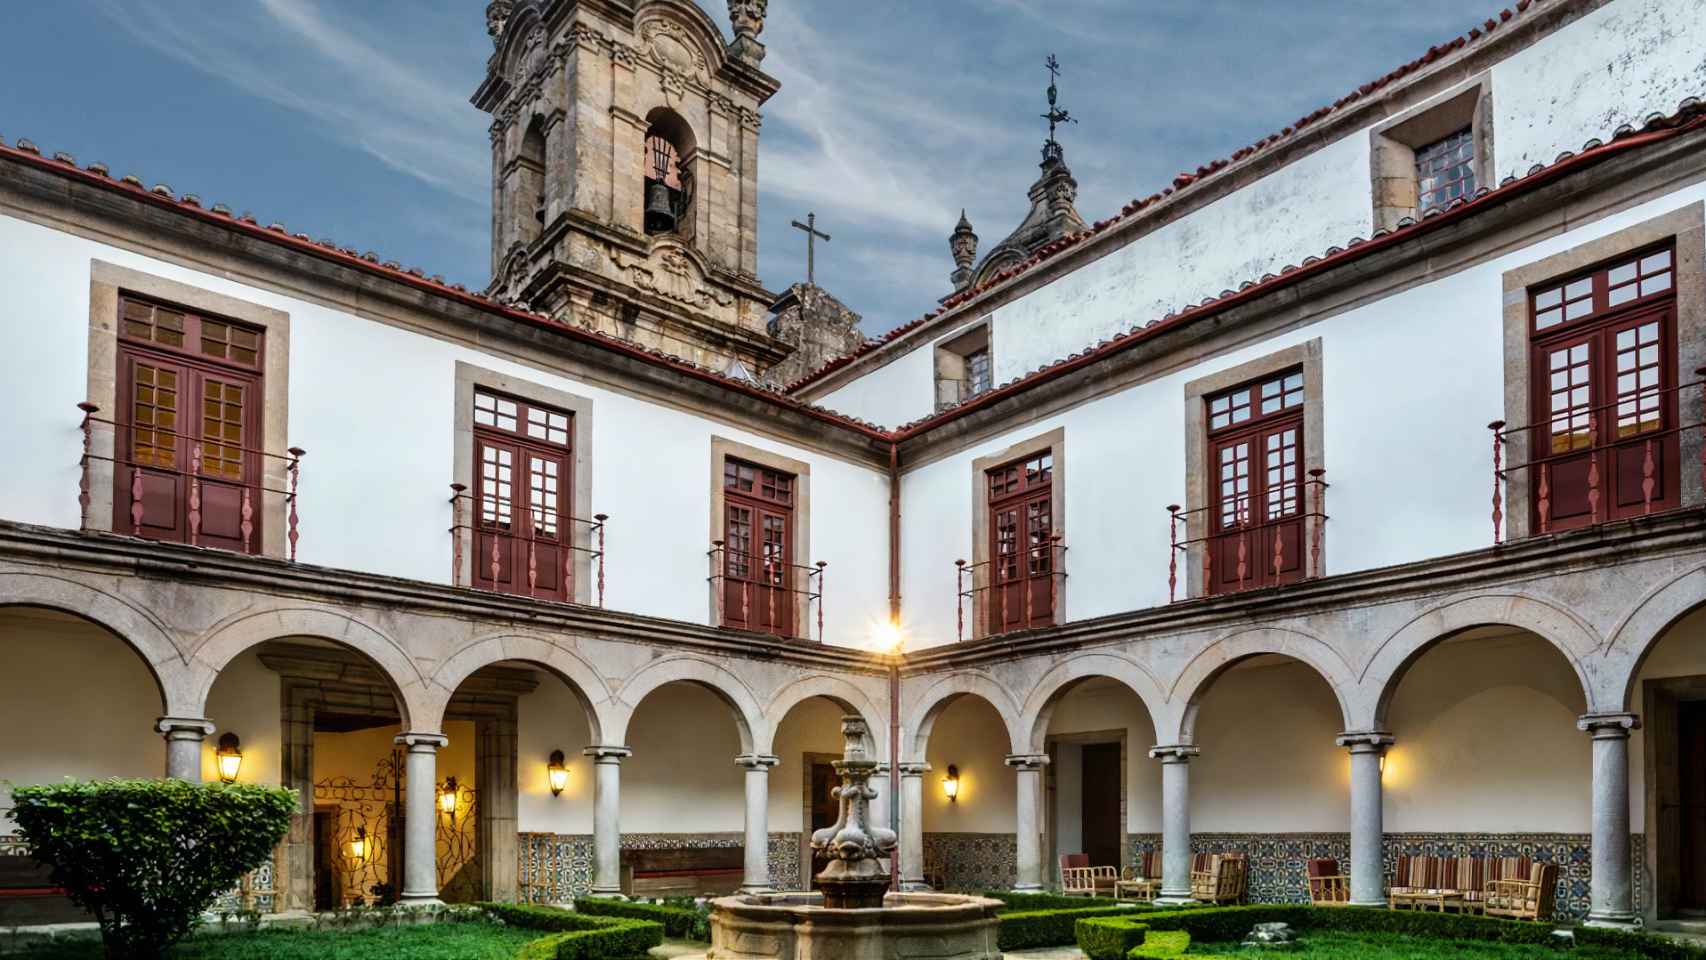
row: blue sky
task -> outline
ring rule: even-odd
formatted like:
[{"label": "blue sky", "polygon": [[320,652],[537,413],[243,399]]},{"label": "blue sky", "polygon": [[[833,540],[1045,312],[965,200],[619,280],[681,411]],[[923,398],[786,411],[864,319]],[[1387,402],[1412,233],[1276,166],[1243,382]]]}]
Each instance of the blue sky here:
[{"label": "blue sky", "polygon": [[[1498,9],[1492,0],[771,0],[765,67],[784,83],[765,111],[760,167],[760,275],[773,291],[804,277],[804,236],[787,224],[814,209],[833,242],[818,248],[818,280],[864,317],[865,332],[875,336],[932,308],[948,288],[947,237],[964,206],[987,250],[1019,222],[1044,134],[1044,56],[1053,51],[1062,61],[1061,101],[1081,122],[1060,135],[1080,186],[1079,211],[1091,222],[1170,182],[1173,175],[1243,146],[1470,27]],[[0,92],[0,134],[71,154],[244,211],[481,288],[489,277],[489,120],[467,103],[491,50],[478,0],[57,0],[7,4],[0,44],[9,79]],[[725,4],[700,0],[714,20],[728,29]]]}]

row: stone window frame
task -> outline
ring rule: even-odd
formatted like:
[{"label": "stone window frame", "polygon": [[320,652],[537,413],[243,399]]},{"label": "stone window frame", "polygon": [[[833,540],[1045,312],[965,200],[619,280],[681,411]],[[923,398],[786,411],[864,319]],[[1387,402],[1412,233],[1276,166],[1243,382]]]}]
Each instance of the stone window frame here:
[{"label": "stone window frame", "polygon": [[[118,421],[119,298],[126,294],[180,305],[189,309],[235,320],[262,329],[262,419],[259,449],[281,456],[292,445],[288,433],[290,315],[282,310],[94,258],[90,262],[89,330],[86,399],[100,408],[94,417]],[[283,560],[288,554],[284,497],[266,491],[287,489],[287,461],[277,456],[261,457],[260,556]],[[97,423],[91,437],[89,530],[113,532],[115,429],[109,424]]]},{"label": "stone window frame", "polygon": [[1495,186],[1492,85],[1490,72],[1484,72],[1421,105],[1379,124],[1370,130],[1370,152],[1373,229],[1392,231],[1404,218],[1420,219],[1419,196],[1414,151],[1469,126],[1474,146],[1474,170],[1477,189]]},{"label": "stone window frame", "polygon": [[[1301,368],[1304,378],[1303,429],[1303,475],[1308,478],[1310,470],[1325,469],[1324,433],[1322,339],[1315,337],[1301,343],[1187,382],[1184,386],[1185,418],[1185,512],[1188,519],[1179,530],[1180,540],[1190,540],[1183,559],[1184,597],[1200,598],[1208,596],[1202,573],[1206,543],[1200,539],[1207,531],[1211,467],[1209,461],[1207,398],[1235,387]],[[1306,516],[1304,530],[1306,542],[1313,542],[1320,519]],[[1327,568],[1328,548],[1326,530],[1322,528],[1320,571]],[[1330,473],[1322,478],[1331,483]]]},{"label": "stone window frame", "polygon": [[[592,489],[591,452],[594,404],[590,398],[458,360],[455,367],[453,427],[453,482],[464,486],[464,495],[472,499],[474,488],[474,431],[473,410],[476,387],[557,409],[572,416],[572,510],[574,519],[571,523],[573,602],[587,605],[597,602],[591,552],[594,547],[591,525],[579,521],[592,519]],[[460,541],[460,566],[455,569],[455,581],[467,586],[473,583],[473,504],[471,499],[462,506],[464,526],[451,534]]]},{"label": "stone window frame", "polygon": [[[806,566],[812,564],[811,541],[811,467],[809,463],[720,436],[712,435],[710,447],[710,488],[711,506],[706,550],[710,551],[712,542],[725,540],[726,502],[723,485],[726,460],[731,458],[792,475],[794,479],[792,550],[795,564]],[[811,639],[813,635],[810,598],[802,582],[794,588],[801,591],[794,596],[794,622],[797,639]],[[709,625],[720,628],[723,624],[721,580],[713,569],[708,580]],[[803,577],[803,571],[796,570],[795,575]]]},{"label": "stone window frame", "polygon": [[[991,577],[989,522],[989,471],[1014,462],[1031,458],[1046,452],[1052,455],[1052,478],[1050,488],[1051,528],[1063,549],[1069,544],[1064,532],[1066,477],[1065,427],[1061,426],[1044,433],[1013,444],[998,452],[972,460],[970,472],[972,491],[972,595],[967,617],[971,625],[970,639],[980,639],[990,635],[986,607],[984,616],[979,616],[978,595],[989,590]],[[1069,622],[1066,615],[1070,567],[1064,552],[1059,562],[1053,616],[1053,627]]]},{"label": "stone window frame", "polygon": [[[1694,371],[1706,365],[1706,200],[1693,203],[1502,273],[1504,378],[1503,421],[1512,428],[1531,423],[1531,350],[1529,295],[1535,287],[1665,241],[1674,242],[1678,383],[1694,381]],[[1698,429],[1681,431],[1679,457],[1681,506],[1688,507],[1706,503],[1700,471],[1687,467],[1701,462],[1702,445],[1706,440]],[[1508,541],[1531,536],[1529,483],[1521,480],[1521,472],[1511,474],[1504,490],[1504,527]],[[1529,430],[1509,434],[1501,456],[1504,466],[1526,463],[1530,453]],[[1696,391],[1684,391],[1679,399],[1679,411],[1685,423],[1691,405],[1698,402]]]},{"label": "stone window frame", "polygon": [[[979,349],[985,350],[993,362],[993,330],[992,317],[986,316],[979,321],[936,342],[933,352],[935,409],[942,410],[975,396],[966,392],[967,376],[967,356]],[[990,390],[994,385],[993,366],[990,375]]]}]

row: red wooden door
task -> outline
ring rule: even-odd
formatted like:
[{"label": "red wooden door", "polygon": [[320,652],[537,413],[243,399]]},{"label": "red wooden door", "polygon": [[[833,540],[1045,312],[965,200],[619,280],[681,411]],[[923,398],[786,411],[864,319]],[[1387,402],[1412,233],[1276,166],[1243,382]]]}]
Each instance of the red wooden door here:
[{"label": "red wooden door", "polygon": [[1208,588],[1211,594],[1273,585],[1301,579],[1306,571],[1304,525],[1302,373],[1290,373],[1255,384],[1247,385],[1210,399],[1209,475],[1212,483],[1209,505]]},{"label": "red wooden door", "polygon": [[725,467],[723,622],[725,626],[782,636],[794,636],[795,568],[793,554],[793,476],[731,459]]},{"label": "red wooden door", "polygon": [[1052,518],[1052,453],[1045,454],[992,470],[987,477],[989,485],[989,564],[987,616],[987,628],[991,634],[1050,625],[1054,622],[1056,548]]},{"label": "red wooden door", "polygon": [[473,580],[476,587],[542,599],[567,600],[573,599],[573,535],[570,509],[571,465],[569,415],[479,391],[475,398],[475,522]]}]

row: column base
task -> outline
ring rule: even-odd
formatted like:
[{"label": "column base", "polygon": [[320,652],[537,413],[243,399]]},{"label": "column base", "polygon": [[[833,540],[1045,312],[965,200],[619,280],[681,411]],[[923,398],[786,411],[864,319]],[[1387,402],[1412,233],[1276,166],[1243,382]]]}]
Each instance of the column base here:
[{"label": "column base", "polygon": [[1197,901],[1188,895],[1180,896],[1169,896],[1164,893],[1152,902],[1158,906],[1177,906],[1184,907],[1200,905],[1201,901]]},{"label": "column base", "polygon": [[746,895],[754,895],[774,893],[776,889],[771,885],[767,883],[765,884],[744,884],[738,888],[739,893]]},{"label": "column base", "polygon": [[1634,930],[1642,926],[1641,920],[1634,913],[1600,914],[1590,913],[1582,925],[1590,927],[1628,931]]},{"label": "column base", "polygon": [[597,897],[611,897],[622,898],[623,896],[620,886],[604,887],[594,885],[590,891],[590,895]]},{"label": "column base", "polygon": [[1016,884],[1011,888],[1011,892],[1018,893],[1038,893],[1043,891],[1041,884]]},{"label": "column base", "polygon": [[921,880],[902,880],[899,888],[901,892],[911,893],[918,892],[934,892],[934,889],[929,885]]},{"label": "column base", "polygon": [[447,905],[435,894],[426,895],[415,895],[405,894],[400,897],[397,906],[403,909],[422,909],[439,908]]},{"label": "column base", "polygon": [[1370,900],[1357,900],[1353,898],[1349,903],[1350,906],[1386,908],[1390,906],[1390,902],[1386,898]]}]

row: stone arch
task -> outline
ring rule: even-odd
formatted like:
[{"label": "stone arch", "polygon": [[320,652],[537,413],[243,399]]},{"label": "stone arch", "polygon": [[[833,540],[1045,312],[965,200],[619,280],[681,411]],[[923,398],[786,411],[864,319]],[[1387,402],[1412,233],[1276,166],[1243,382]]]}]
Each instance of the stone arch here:
[{"label": "stone arch", "polygon": [[1054,707],[1062,697],[1081,681],[1094,677],[1105,677],[1119,682],[1139,698],[1154,724],[1159,722],[1159,710],[1167,698],[1157,679],[1139,663],[1117,655],[1097,652],[1081,654],[1060,662],[1044,674],[1032,688],[1021,713],[1021,729],[1026,733],[1026,752],[1042,753],[1050,717]]},{"label": "stone arch", "polygon": [[434,711],[422,717],[422,723],[430,723],[433,729],[441,729],[443,714],[459,686],[479,669],[503,661],[525,661],[555,675],[568,687],[585,712],[592,744],[602,744],[610,698],[608,686],[595,668],[577,653],[548,639],[520,634],[501,634],[476,639],[444,660],[428,680],[423,699]]},{"label": "stone arch", "polygon": [[19,572],[0,573],[0,607],[25,606],[49,609],[72,615],[107,630],[138,655],[154,679],[161,698],[163,715],[200,717],[200,700],[195,698],[187,660],[170,630],[150,611],[114,594],[56,575]]},{"label": "stone arch", "polygon": [[1346,729],[1384,730],[1391,701],[1407,669],[1437,643],[1473,627],[1506,626],[1539,635],[1567,659],[1580,682],[1585,701],[1593,711],[1596,698],[1584,662],[1601,644],[1599,633],[1572,612],[1548,600],[1522,593],[1476,595],[1449,600],[1416,615],[1377,647],[1358,676],[1360,690],[1358,714]]},{"label": "stone arch", "polygon": [[754,752],[756,744],[770,741],[770,732],[766,729],[764,712],[752,690],[735,674],[712,662],[689,656],[676,655],[651,661],[622,682],[614,692],[604,730],[615,746],[625,743],[634,712],[647,695],[665,684],[679,681],[695,683],[713,693],[730,707],[738,729],[743,752]]},{"label": "stone arch", "polygon": [[200,716],[218,674],[238,655],[264,641],[294,637],[308,637],[330,641],[364,654],[374,662],[391,687],[401,714],[401,728],[406,731],[436,733],[439,727],[419,728],[416,722],[439,715],[428,698],[426,681],[415,662],[399,643],[372,626],[346,614],[334,610],[312,607],[284,607],[251,611],[233,617],[210,629],[191,651],[192,700],[198,711],[191,716]]},{"label": "stone arch", "polygon": [[957,672],[938,678],[906,712],[902,730],[910,731],[910,739],[903,741],[903,755],[921,762],[925,759],[928,741],[932,727],[943,711],[955,700],[964,695],[975,695],[989,703],[1002,719],[1008,735],[1009,752],[1024,753],[1027,740],[1021,720],[1021,709],[1006,690],[987,675],[979,672]]},{"label": "stone arch", "polygon": [[1263,627],[1237,631],[1212,642],[1190,661],[1170,689],[1165,716],[1156,717],[1156,735],[1164,743],[1193,743],[1195,722],[1202,698],[1217,678],[1236,663],[1261,655],[1277,655],[1296,660],[1310,667],[1327,682],[1335,697],[1348,730],[1354,714],[1349,696],[1356,686],[1355,676],[1348,662],[1329,644],[1308,634],[1287,628]]},{"label": "stone arch", "polygon": [[1672,626],[1706,602],[1706,565],[1700,565],[1676,575],[1651,590],[1632,607],[1610,631],[1610,639],[1596,665],[1598,675],[1597,696],[1589,699],[1592,712],[1621,712],[1633,709],[1634,684],[1649,654]]},{"label": "stone arch", "polygon": [[882,712],[865,691],[846,679],[823,674],[818,674],[796,679],[773,693],[765,716],[764,734],[754,750],[762,754],[772,753],[775,736],[787,714],[796,706],[814,697],[822,697],[838,704],[842,709],[861,716],[869,727],[874,748],[872,756],[879,760],[886,760],[888,753],[888,728]]}]

